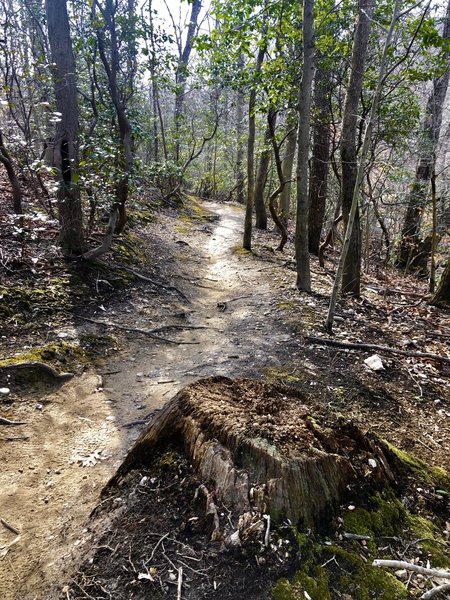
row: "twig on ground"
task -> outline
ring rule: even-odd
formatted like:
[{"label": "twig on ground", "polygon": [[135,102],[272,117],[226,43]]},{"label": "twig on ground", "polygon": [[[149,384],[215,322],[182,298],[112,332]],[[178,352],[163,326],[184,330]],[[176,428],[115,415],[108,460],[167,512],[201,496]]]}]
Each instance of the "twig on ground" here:
[{"label": "twig on ground", "polygon": [[157,542],[153,549],[149,559],[150,560],[146,561],[146,564],[152,560],[156,551],[159,546],[169,535],[169,533],[165,533]]},{"label": "twig on ground", "polygon": [[178,569],[178,573],[177,592],[177,600],[181,600],[182,589],[183,575],[183,567],[179,567]]},{"label": "twig on ground", "polygon": [[373,561],[372,565],[376,567],[385,567],[390,568],[401,569],[415,572],[426,576],[443,579],[450,579],[450,571],[446,571],[442,570],[423,567],[419,565],[414,564],[403,561],[387,560],[377,559]]},{"label": "twig on ground", "polygon": [[421,600],[429,600],[438,594],[450,591],[450,583],[446,583],[435,587],[425,593],[421,596]]},{"label": "twig on ground", "polygon": [[322,344],[337,347],[364,351],[365,350],[374,350],[380,352],[396,354],[409,357],[429,359],[450,364],[450,358],[446,356],[429,353],[417,352],[410,351],[387,347],[374,344],[356,343],[343,342],[326,338],[311,336],[305,336],[305,340],[312,343]]},{"label": "twig on ground", "polygon": [[270,538],[271,516],[268,514],[263,516],[265,518],[267,522],[265,534],[264,539],[264,546],[267,547],[269,546]]},{"label": "twig on ground", "polygon": [[17,529],[9,523],[2,518],[0,518],[0,523],[6,528],[13,533],[17,535],[20,535],[20,533],[18,529]]},{"label": "twig on ground", "polygon": [[344,532],[343,534],[342,534],[345,539],[356,540],[363,541],[367,541],[371,539],[371,537],[369,536],[356,534]]},{"label": "twig on ground", "polygon": [[0,425],[4,425],[13,426],[23,425],[29,423],[26,421],[13,421],[3,417],[0,417]]}]

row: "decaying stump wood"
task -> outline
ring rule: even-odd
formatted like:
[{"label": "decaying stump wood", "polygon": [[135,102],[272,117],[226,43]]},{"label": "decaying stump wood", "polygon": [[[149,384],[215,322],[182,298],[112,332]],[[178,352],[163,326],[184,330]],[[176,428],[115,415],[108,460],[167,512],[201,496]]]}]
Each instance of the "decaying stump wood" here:
[{"label": "decaying stump wood", "polygon": [[[235,512],[241,514],[250,510],[267,511],[276,522],[288,517],[295,525],[316,528],[326,523],[342,500],[345,488],[360,476],[380,482],[393,478],[381,447],[375,442],[365,437],[359,429],[346,423],[337,422],[323,427],[314,420],[313,407],[300,392],[289,388],[251,380],[234,380],[216,377],[201,380],[186,387],[167,403],[135,444],[108,486],[117,485],[130,470],[141,465],[151,465],[152,460],[171,439],[181,441],[201,480],[214,485],[217,498]],[[371,471],[368,467],[370,457],[378,465]]]}]

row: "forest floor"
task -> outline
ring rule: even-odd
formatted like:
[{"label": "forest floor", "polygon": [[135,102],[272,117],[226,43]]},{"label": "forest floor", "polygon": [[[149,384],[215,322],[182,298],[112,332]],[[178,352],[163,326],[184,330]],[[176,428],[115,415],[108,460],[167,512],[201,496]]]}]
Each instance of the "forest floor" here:
[{"label": "forest floor", "polygon": [[[118,240],[108,261],[91,266],[65,264],[59,257],[51,224],[35,225],[26,244],[20,243],[9,221],[2,232],[0,304],[3,364],[39,360],[76,376],[64,383],[36,369],[0,369],[0,417],[25,423],[16,426],[0,420],[0,517],[16,531],[0,524],[0,569],[1,597],[6,600],[65,598],[177,598],[177,572],[170,550],[172,532],[198,520],[190,505],[196,481],[179,449],[173,449],[171,462],[131,475],[128,501],[117,494],[104,501],[99,494],[138,436],[162,405],[188,383],[207,376],[261,378],[299,388],[319,403],[435,467],[450,468],[450,365],[443,362],[380,352],[384,368],[374,372],[363,361],[376,352],[341,349],[307,341],[306,336],[326,337],[323,329],[333,274],[312,261],[313,296],[297,293],[291,242],[283,255],[273,251],[278,239],[272,232],[255,232],[254,252],[241,251],[242,206],[191,201],[182,209],[164,209],[153,216],[145,211],[134,211],[132,231]],[[445,355],[450,341],[450,314],[427,305],[426,284],[380,267],[364,275],[363,299],[342,299],[338,305],[335,339]],[[275,561],[265,569],[257,562],[232,555],[222,556],[217,546],[209,546],[206,564],[198,548],[206,543],[202,531],[195,531],[191,548],[186,546],[185,571],[192,576],[191,588],[184,587],[183,598],[268,598],[270,581],[289,572],[291,562]],[[145,541],[154,538],[153,554],[166,543],[164,577],[142,566],[148,545],[140,558],[134,553]],[[88,516],[103,507],[115,514],[115,521],[103,514],[100,525],[93,526]],[[434,492],[420,488],[424,507]],[[410,589],[420,589],[421,582],[412,580]],[[139,492],[144,477],[150,488]],[[155,518],[146,522],[150,510]]]}]

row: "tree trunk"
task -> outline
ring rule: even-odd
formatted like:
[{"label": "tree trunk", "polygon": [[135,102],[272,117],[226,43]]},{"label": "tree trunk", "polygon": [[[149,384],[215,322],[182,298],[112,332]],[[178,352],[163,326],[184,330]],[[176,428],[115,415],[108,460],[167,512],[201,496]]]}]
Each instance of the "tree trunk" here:
[{"label": "tree trunk", "polygon": [[387,34],[380,65],[378,75],[377,85],[373,96],[372,103],[363,139],[360,158],[360,163],[356,172],[355,185],[353,191],[353,196],[351,205],[340,258],[333,286],[325,327],[328,332],[331,333],[333,324],[340,280],[343,276],[346,262],[348,258],[355,218],[358,211],[361,188],[364,177],[367,157],[372,136],[372,132],[377,113],[382,88],[384,81],[387,65],[387,59],[390,46],[396,23],[399,17],[399,8],[401,0],[395,0],[395,4],[392,18],[389,30]]},{"label": "tree trunk", "polygon": [[282,191],[280,201],[281,215],[281,219],[286,226],[289,218],[291,201],[291,187],[295,154],[297,143],[297,130],[298,118],[297,111],[293,110],[289,112],[286,122],[286,126],[289,132],[287,137],[285,150],[282,163],[283,179],[286,182]]},{"label": "tree trunk", "polygon": [[431,304],[443,308],[450,309],[450,257],[447,261],[445,269],[442,275],[436,292],[432,299]]},{"label": "tree trunk", "polygon": [[[433,81],[433,88],[428,100],[419,145],[419,157],[416,169],[415,178],[408,196],[408,203],[401,234],[401,239],[396,262],[396,266],[402,269],[414,270],[418,267],[414,260],[415,255],[420,251],[421,242],[420,237],[420,226],[427,199],[430,182],[436,159],[436,149],[439,141],[444,103],[450,78],[450,62],[448,67],[441,76]],[[450,40],[450,1],[447,6],[447,11],[442,36],[443,40]],[[450,59],[450,53],[447,53],[447,59]]]},{"label": "tree trunk", "polygon": [[297,171],[297,200],[295,246],[297,277],[296,285],[298,290],[311,292],[310,266],[308,234],[308,164],[310,144],[309,140],[312,86],[314,74],[314,22],[313,18],[314,0],[304,0],[303,11],[303,59],[302,80],[300,85],[299,100],[298,154]]},{"label": "tree trunk", "polygon": [[61,115],[60,119],[56,125],[54,145],[54,164],[57,170],[59,182],[58,197],[58,205],[60,228],[59,242],[64,253],[68,255],[81,254],[84,243],[81,202],[79,188],[76,182],[76,173],[78,165],[78,118],[77,93],[75,75],[75,64],[71,41],[68,14],[65,0],[46,0],[46,10],[48,31],[52,60],[54,67],[54,85],[57,109]]},{"label": "tree trunk", "polygon": [[[119,130],[121,146],[121,152],[120,167],[122,171],[116,186],[116,197],[114,209],[118,210],[118,217],[116,225],[116,233],[120,233],[127,222],[126,207],[129,191],[129,180],[134,165],[132,127],[126,112],[125,100],[119,89],[118,76],[120,69],[119,42],[117,34],[115,13],[116,9],[113,0],[106,0],[104,9],[97,3],[105,21],[105,28],[97,31],[97,37],[100,56],[108,79],[109,91],[116,113]],[[104,36],[104,29],[109,32],[109,59],[107,53]],[[133,76],[129,74],[130,85],[131,89],[133,84]],[[132,89],[127,92],[132,93]]]},{"label": "tree trunk", "polygon": [[[267,512],[277,524],[287,518],[295,525],[304,528],[322,528],[330,519],[342,500],[347,485],[355,482],[358,476],[363,477],[359,465],[366,465],[368,456],[376,456],[379,467],[366,480],[367,484],[381,483],[393,478],[381,442],[369,440],[354,425],[328,422],[325,429],[308,415],[305,396],[296,390],[252,380],[232,380],[221,376],[201,380],[186,387],[167,403],[131,450],[108,486],[117,485],[130,470],[151,463],[168,442],[181,442],[200,479],[214,485],[217,499],[225,504],[234,516],[250,511]],[[267,429],[265,417],[269,413],[274,414],[280,433],[287,427],[296,431],[296,439],[281,441]]]},{"label": "tree trunk", "polygon": [[[356,140],[358,121],[358,109],[362,88],[369,37],[371,26],[371,17],[374,6],[374,0],[359,0],[358,16],[353,43],[350,78],[344,106],[342,126],[341,149],[342,176],[341,189],[342,209],[345,229],[347,227],[355,188],[357,173],[357,153]],[[361,252],[361,237],[359,208],[357,206],[348,250],[343,269],[342,293],[360,296]]]},{"label": "tree trunk", "polygon": [[247,250],[251,251],[252,237],[252,220],[254,200],[254,183],[255,179],[254,166],[255,127],[256,93],[256,82],[262,67],[263,62],[266,49],[266,43],[265,39],[267,27],[263,27],[263,38],[257,54],[254,76],[255,80],[252,85],[249,98],[248,140],[247,143],[247,198],[245,216],[243,242],[243,248]]},{"label": "tree trunk", "polygon": [[175,160],[179,162],[180,156],[180,128],[182,120],[184,99],[185,99],[185,91],[188,74],[188,66],[193,44],[193,39],[196,32],[198,19],[201,8],[201,0],[193,0],[192,4],[191,15],[186,38],[186,41],[178,63],[176,74],[175,115]]},{"label": "tree trunk", "polygon": [[[255,214],[256,219],[255,224],[256,228],[266,230],[267,228],[267,212],[264,199],[264,190],[266,183],[271,153],[271,135],[269,126],[267,126],[265,132],[263,146],[261,153],[256,177],[254,194]],[[276,112],[270,109],[268,118],[274,118],[274,127],[276,120]]]},{"label": "tree trunk", "polygon": [[0,130],[0,162],[4,165],[11,185],[13,196],[13,207],[14,213],[20,217],[21,223],[23,220],[23,216],[22,197],[23,197],[21,185],[17,176],[12,159],[4,143],[2,132]]},{"label": "tree trunk", "polygon": [[330,72],[322,67],[316,71],[314,105],[313,111],[314,115],[314,123],[313,144],[309,191],[309,251],[318,256],[325,211],[330,152],[330,121],[329,100]]},{"label": "tree trunk", "polygon": [[[244,155],[243,135],[244,129],[244,125],[243,121],[244,117],[244,94],[243,90],[239,89],[236,95],[236,179],[237,201],[243,205],[245,201],[245,177],[243,165]],[[239,65],[243,70],[244,64],[242,56],[239,61]]]}]

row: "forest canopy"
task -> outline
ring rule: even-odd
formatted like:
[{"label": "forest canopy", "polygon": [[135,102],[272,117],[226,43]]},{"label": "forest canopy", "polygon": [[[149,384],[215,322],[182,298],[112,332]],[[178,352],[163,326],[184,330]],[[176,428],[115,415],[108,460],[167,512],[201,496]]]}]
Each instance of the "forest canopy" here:
[{"label": "forest canopy", "polygon": [[[258,2],[252,0],[167,3],[102,0],[71,2],[14,0],[1,3],[1,101],[0,157],[11,186],[11,213],[8,218],[18,236],[24,235],[30,212],[25,196],[31,188],[39,201],[39,219],[58,221],[60,249],[65,256],[93,260],[109,250],[113,237],[126,228],[127,212],[146,191],[157,195],[162,203],[182,203],[185,192],[202,197],[245,204],[243,248],[252,250],[252,228],[266,229],[271,221],[280,233],[280,252],[289,238],[295,245],[298,290],[310,292],[309,253],[319,255],[322,265],[327,246],[343,244],[334,293],[361,295],[361,270],[378,261],[428,280],[435,304],[449,305],[449,211],[448,138],[449,116],[447,95],[450,53],[450,6],[441,3],[362,0],[336,3],[329,0]],[[93,243],[92,233],[103,230],[103,241]],[[332,299],[328,324],[332,324]]]}]

